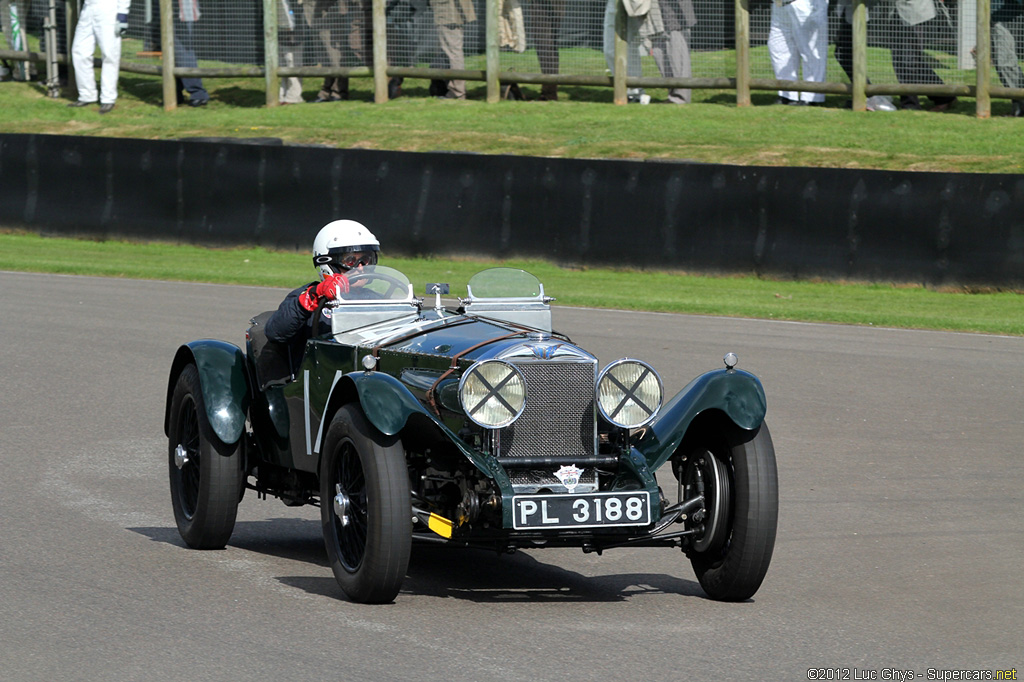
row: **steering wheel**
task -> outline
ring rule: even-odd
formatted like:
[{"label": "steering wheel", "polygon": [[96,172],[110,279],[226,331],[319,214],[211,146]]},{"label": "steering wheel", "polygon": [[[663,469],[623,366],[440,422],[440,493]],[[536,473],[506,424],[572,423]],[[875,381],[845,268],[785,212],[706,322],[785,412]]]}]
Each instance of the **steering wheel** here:
[{"label": "steering wheel", "polygon": [[[383,294],[359,286],[360,298],[371,299],[388,299],[397,290],[401,289],[406,290],[408,286],[408,282],[383,272],[350,272],[345,274],[351,284],[360,281],[370,282],[378,280],[383,281],[390,285]],[[325,324],[322,313],[329,300],[325,298],[320,301],[314,314],[315,320],[312,337],[318,337],[322,335],[321,327]]]},{"label": "steering wheel", "polygon": [[355,272],[349,271],[346,275],[350,283],[365,280],[367,283],[378,280],[386,282],[390,285],[383,294],[373,291],[366,291],[367,294],[372,293],[374,298],[389,299],[394,292],[399,289],[406,289],[409,285],[402,280],[387,273],[383,272]]}]

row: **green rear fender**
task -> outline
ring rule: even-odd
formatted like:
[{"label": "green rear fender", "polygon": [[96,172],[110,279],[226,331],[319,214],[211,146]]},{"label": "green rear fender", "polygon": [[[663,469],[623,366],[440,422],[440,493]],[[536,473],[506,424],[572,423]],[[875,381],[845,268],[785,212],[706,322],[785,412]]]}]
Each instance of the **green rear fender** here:
[{"label": "green rear fender", "polygon": [[198,370],[206,415],[216,436],[227,445],[238,441],[243,432],[250,402],[250,395],[244,354],[237,346],[223,341],[206,339],[191,342],[180,347],[175,356],[169,377],[165,415],[165,434],[169,435],[170,405],[175,385],[182,370],[187,364],[194,363]]},{"label": "green rear fender", "polygon": [[642,455],[651,471],[655,470],[671,457],[682,441],[693,420],[701,413],[710,410],[720,410],[738,427],[746,431],[755,431],[763,421],[766,413],[766,398],[762,385],[757,377],[745,371],[720,369],[703,374],[696,378],[665,405],[657,417],[633,446]]}]

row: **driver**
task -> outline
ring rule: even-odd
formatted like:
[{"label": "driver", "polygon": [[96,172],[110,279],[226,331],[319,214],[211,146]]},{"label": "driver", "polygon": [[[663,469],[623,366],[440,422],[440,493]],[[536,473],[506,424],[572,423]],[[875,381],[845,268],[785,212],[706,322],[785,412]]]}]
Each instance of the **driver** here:
[{"label": "driver", "polygon": [[[315,312],[323,301],[337,298],[338,292],[342,294],[350,292],[350,284],[345,272],[376,264],[378,260],[379,243],[375,236],[361,223],[351,220],[336,220],[325,225],[315,237],[313,247],[313,262],[320,275],[320,281],[315,281],[294,290],[287,295],[275,313],[267,320],[265,329],[268,340],[289,344],[303,344],[312,336],[315,322]],[[331,308],[323,306],[321,314],[324,321],[330,324]]]}]

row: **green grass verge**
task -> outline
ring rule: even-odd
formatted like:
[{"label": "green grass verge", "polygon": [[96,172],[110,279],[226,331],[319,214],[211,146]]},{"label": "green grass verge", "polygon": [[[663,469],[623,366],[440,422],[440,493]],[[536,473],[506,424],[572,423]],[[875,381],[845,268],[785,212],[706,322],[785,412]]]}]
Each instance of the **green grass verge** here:
[{"label": "green grass verge", "polygon": [[[778,281],[747,277],[711,277],[669,272],[562,268],[547,262],[524,260],[499,261],[427,258],[412,259],[387,257],[384,262],[406,273],[421,293],[426,282],[449,282],[454,295],[465,295],[465,282],[482,268],[498,265],[522,268],[536,274],[559,305],[625,309],[755,318],[1024,335],[1024,295],[1010,292],[935,291],[921,287],[872,284]],[[27,234],[0,234],[0,270],[6,270],[295,288],[316,277],[306,253],[279,252],[258,248],[216,249],[153,243],[102,242],[43,237]]]},{"label": "green grass verge", "polygon": [[[1024,173],[1024,140],[1018,119],[999,117],[1009,111],[1009,101],[994,100],[992,119],[976,119],[973,100],[963,99],[950,114],[910,111],[857,113],[842,109],[846,96],[828,96],[826,107],[761,106],[774,102],[775,92],[754,92],[753,107],[737,108],[733,91],[695,90],[692,106],[665,105],[666,90],[650,89],[655,104],[613,106],[611,88],[562,86],[559,102],[487,102],[484,84],[470,81],[468,101],[437,100],[427,96],[428,80],[407,79],[403,97],[384,104],[373,104],[370,78],[352,78],[352,101],[332,104],[308,104],[266,108],[262,78],[206,78],[212,99],[208,108],[162,111],[162,87],[158,78],[124,73],[116,110],[101,117],[94,108],[68,109],[66,99],[49,99],[41,83],[0,83],[0,130],[10,133],[38,133],[160,139],[191,137],[276,137],[287,143],[411,151],[445,151],[581,158],[618,158],[679,160],[746,165],[836,167],[926,171]],[[732,51],[694,52],[694,74],[700,76],[727,76],[734,71]],[[564,68],[579,73],[603,73],[601,54],[595,50],[563,49]],[[873,81],[890,83],[888,51],[871,48]],[[502,66],[536,71],[536,58],[530,50],[522,55],[502,54]],[[751,51],[754,76],[771,75],[763,45]],[[314,99],[319,79],[304,79],[306,101]],[[940,69],[949,82],[963,82],[967,75],[952,69]],[[140,46],[128,41],[123,51],[129,61]],[[537,100],[539,86],[522,86],[530,99]],[[467,68],[482,68],[482,57],[470,57]],[[657,75],[651,60],[645,59],[645,75]],[[840,73],[833,60],[829,74]]]}]

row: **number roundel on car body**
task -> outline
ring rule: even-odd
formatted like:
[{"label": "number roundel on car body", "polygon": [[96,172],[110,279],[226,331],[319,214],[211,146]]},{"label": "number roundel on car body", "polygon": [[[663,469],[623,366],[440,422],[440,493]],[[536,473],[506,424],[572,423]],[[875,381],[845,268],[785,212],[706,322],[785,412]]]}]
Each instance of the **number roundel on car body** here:
[{"label": "number roundel on car body", "polygon": [[467,416],[475,423],[486,428],[502,428],[508,426],[520,416],[525,406],[526,396],[526,385],[522,373],[513,365],[503,361],[489,360],[476,363],[467,370],[460,380],[459,389],[460,402]]},{"label": "number roundel on car body", "polygon": [[611,364],[603,370],[598,379],[598,406],[603,416],[614,425],[624,428],[637,428],[651,421],[656,415],[661,407],[663,396],[662,382],[656,372],[645,363],[629,359],[622,359]]}]

